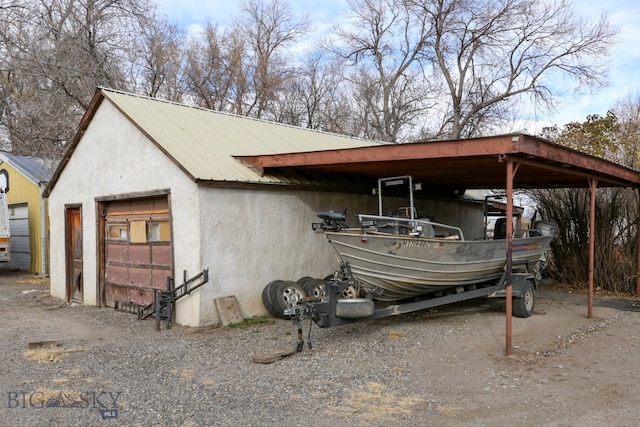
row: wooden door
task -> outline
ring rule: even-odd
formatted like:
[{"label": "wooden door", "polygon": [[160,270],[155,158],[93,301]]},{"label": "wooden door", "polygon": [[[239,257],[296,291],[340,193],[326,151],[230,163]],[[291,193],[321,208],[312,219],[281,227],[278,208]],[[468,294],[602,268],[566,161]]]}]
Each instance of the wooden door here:
[{"label": "wooden door", "polygon": [[67,270],[66,281],[67,297],[68,301],[83,302],[83,274],[82,267],[83,263],[82,224],[81,207],[66,207],[66,234],[65,238],[66,258],[66,272]]}]

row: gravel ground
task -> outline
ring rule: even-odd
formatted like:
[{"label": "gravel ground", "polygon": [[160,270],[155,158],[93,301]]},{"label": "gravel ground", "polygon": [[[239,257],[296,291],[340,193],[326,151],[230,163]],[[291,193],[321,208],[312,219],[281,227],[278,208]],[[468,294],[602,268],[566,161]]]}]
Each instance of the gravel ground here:
[{"label": "gravel ground", "polygon": [[[545,425],[632,425],[640,418],[640,399],[635,391],[640,377],[640,361],[637,356],[640,313],[605,307],[597,309],[594,319],[587,319],[583,296],[543,291],[534,317],[514,320],[514,355],[504,356],[504,314],[486,303],[460,304],[434,312],[423,312],[325,330],[314,327],[312,334],[313,348],[267,365],[252,363],[252,355],[293,348],[292,323],[282,320],[239,328],[192,328],[177,326],[156,332],[153,321],[139,321],[132,315],[107,309],[67,305],[48,296],[46,283],[25,276],[0,273],[0,316],[3,325],[0,369],[4,403],[0,408],[0,426],[257,426],[280,425],[302,426]],[[59,355],[43,351],[28,353],[28,343],[55,339]]]}]

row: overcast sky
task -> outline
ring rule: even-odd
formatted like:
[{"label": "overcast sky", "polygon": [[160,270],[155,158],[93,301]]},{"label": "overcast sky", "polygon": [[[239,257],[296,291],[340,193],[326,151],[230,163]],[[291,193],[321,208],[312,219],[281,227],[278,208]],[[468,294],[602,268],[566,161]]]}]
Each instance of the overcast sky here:
[{"label": "overcast sky", "polygon": [[[576,7],[584,16],[597,20],[603,12],[608,13],[610,22],[619,29],[619,43],[613,50],[610,72],[610,85],[594,94],[585,94],[577,98],[570,93],[562,94],[562,105],[559,111],[547,119],[549,123],[564,124],[573,121],[583,122],[588,114],[604,115],[616,102],[640,94],[640,2],[636,0],[574,0]],[[161,12],[169,16],[170,20],[178,23],[186,29],[192,29],[210,22],[225,26],[230,21],[230,17],[237,14],[237,5],[240,0],[156,0]],[[346,6],[346,0],[288,0],[295,12],[306,13],[316,26],[316,30],[321,33],[329,29]],[[535,124],[523,124],[531,132],[536,132]]]}]

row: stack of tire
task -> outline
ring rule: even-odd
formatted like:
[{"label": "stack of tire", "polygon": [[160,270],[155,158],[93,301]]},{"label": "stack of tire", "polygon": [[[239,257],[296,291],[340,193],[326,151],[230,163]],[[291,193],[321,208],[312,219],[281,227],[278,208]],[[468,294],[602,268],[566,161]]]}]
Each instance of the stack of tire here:
[{"label": "stack of tire", "polygon": [[[308,297],[315,302],[322,302],[325,298],[325,282],[333,276],[321,279],[305,276],[296,281],[286,280],[274,280],[268,283],[263,290],[262,295],[263,304],[270,314],[276,317],[285,318],[289,318],[283,314],[287,308],[293,307],[300,301]],[[356,318],[367,317],[373,313],[373,302],[364,298],[359,298],[358,290],[353,287],[349,287],[341,294],[342,298],[337,301],[336,308],[336,317],[347,318]]]},{"label": "stack of tire", "polygon": [[285,309],[295,306],[300,301],[309,296],[315,301],[323,301],[325,292],[324,290],[325,280],[306,276],[297,281],[285,280],[274,280],[268,283],[263,290],[262,295],[263,304],[270,314],[276,317],[287,318],[284,314]]}]

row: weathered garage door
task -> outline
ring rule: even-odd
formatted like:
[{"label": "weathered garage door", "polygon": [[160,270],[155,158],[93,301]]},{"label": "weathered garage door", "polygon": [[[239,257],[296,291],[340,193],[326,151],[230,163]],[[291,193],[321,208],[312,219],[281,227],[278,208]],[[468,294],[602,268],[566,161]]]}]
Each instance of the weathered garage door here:
[{"label": "weathered garage door", "polygon": [[29,229],[28,203],[9,204],[10,243],[10,262],[3,266],[7,268],[25,270],[29,270],[31,261]]},{"label": "weathered garage door", "polygon": [[172,251],[169,212],[167,197],[162,197],[111,202],[107,203],[105,227],[105,301],[107,306],[114,306],[116,301],[143,305],[153,302],[153,289],[166,289],[166,278],[172,275]]}]

